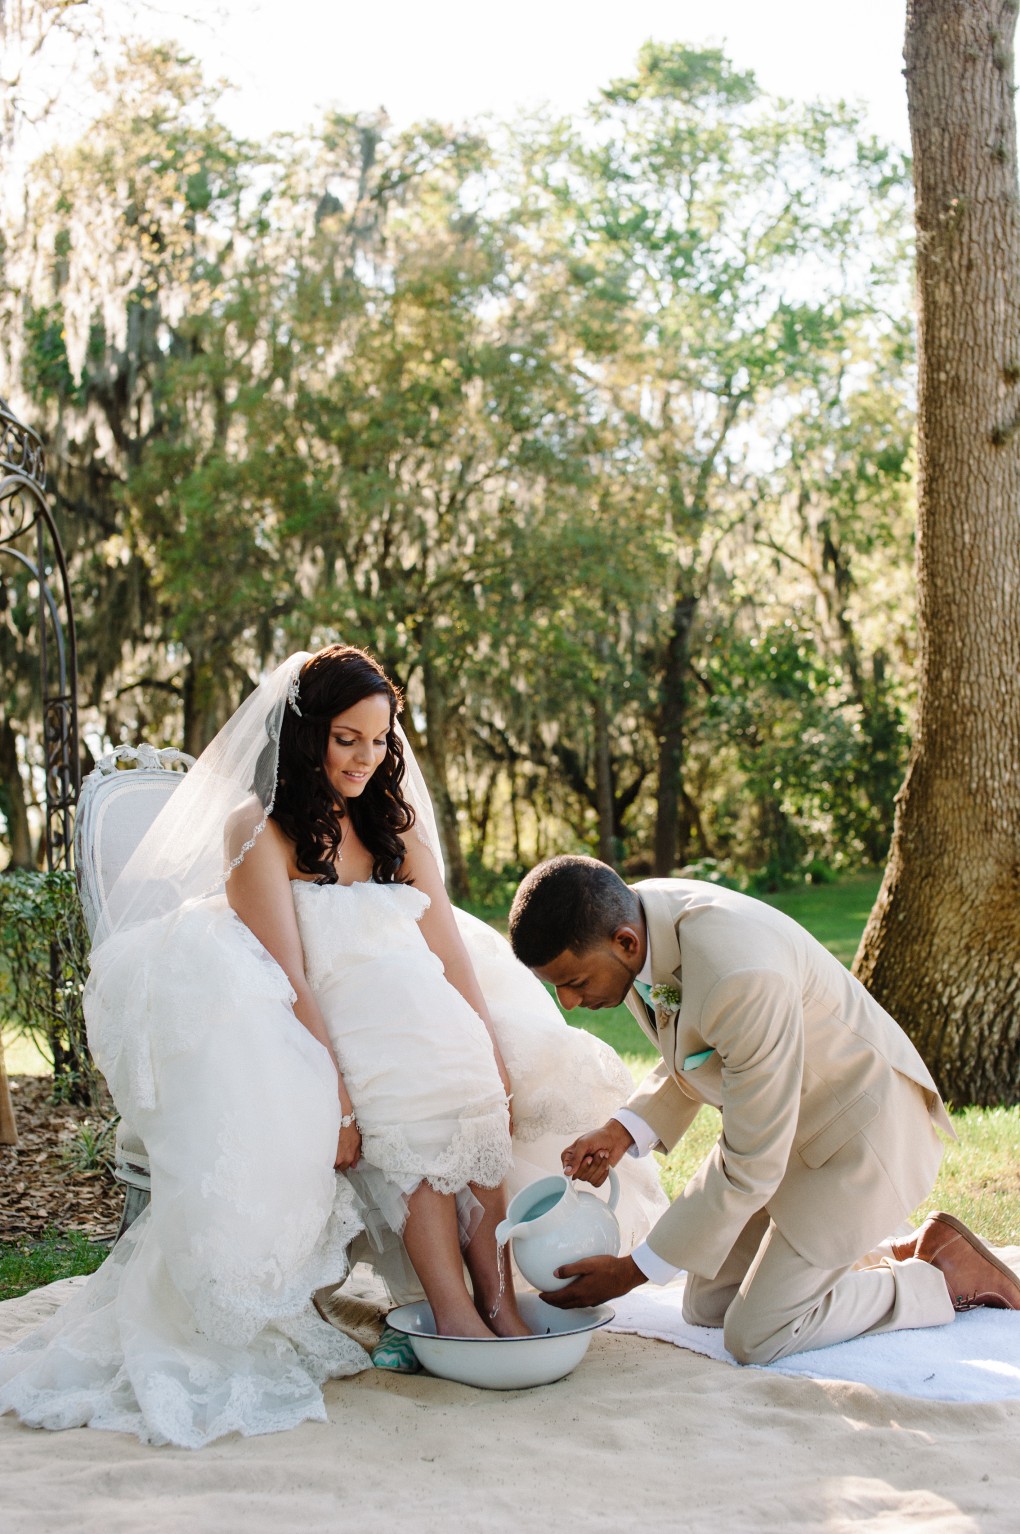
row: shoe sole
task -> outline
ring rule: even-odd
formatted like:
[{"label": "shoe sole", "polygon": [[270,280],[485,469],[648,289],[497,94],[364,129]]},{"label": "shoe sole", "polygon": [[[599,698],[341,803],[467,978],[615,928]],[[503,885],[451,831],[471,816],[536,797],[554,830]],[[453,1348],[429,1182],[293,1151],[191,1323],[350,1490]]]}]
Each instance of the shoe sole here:
[{"label": "shoe sole", "polygon": [[1011,1308],[1020,1310],[1020,1279],[1012,1269],[995,1256],[983,1241],[979,1238],[961,1221],[948,1213],[938,1212],[931,1217],[933,1221],[948,1226],[982,1256],[1004,1277],[1010,1281],[1017,1293],[1017,1304]]}]

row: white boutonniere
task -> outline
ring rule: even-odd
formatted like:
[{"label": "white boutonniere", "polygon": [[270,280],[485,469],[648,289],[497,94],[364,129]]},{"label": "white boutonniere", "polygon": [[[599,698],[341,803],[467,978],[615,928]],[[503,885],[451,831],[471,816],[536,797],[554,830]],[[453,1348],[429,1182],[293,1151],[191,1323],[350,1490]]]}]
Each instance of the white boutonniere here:
[{"label": "white boutonniere", "polygon": [[656,1009],[670,1015],[674,1015],[679,1011],[681,1004],[681,993],[674,985],[658,984],[651,988],[650,993],[651,1002]]}]

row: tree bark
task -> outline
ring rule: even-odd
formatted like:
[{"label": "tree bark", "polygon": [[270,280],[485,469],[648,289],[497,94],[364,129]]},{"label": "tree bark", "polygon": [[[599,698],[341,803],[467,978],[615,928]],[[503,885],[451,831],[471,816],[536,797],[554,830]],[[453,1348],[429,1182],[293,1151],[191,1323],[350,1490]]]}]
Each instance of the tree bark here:
[{"label": "tree bark", "polygon": [[0,1145],[16,1147],[20,1144],[16,1123],[13,1101],[10,1092],[4,1057],[2,1041],[0,1039]]},{"label": "tree bark", "polygon": [[598,831],[598,858],[613,867],[617,861],[617,847],[615,821],[612,765],[610,748],[608,715],[604,694],[600,693],[594,702],[594,734],[596,781],[596,800]]},{"label": "tree bark", "polygon": [[660,877],[668,877],[675,868],[682,796],[684,737],[687,708],[687,675],[690,653],[690,635],[698,600],[696,596],[680,591],[675,600],[670,636],[667,645],[661,691],[658,766],[658,782],[654,850],[654,874]]},{"label": "tree bark", "polygon": [[447,748],[447,715],[446,696],[436,669],[430,658],[426,657],[422,663],[423,687],[427,735],[424,752],[428,769],[427,775],[446,866],[446,881],[453,900],[464,900],[470,895],[470,881],[466,862],[460,841],[456,813],[449,787]]},{"label": "tree bark", "polygon": [[920,355],[918,537],[919,705],[914,748],[900,795],[887,872],[854,965],[859,977],[910,1033],[946,1095],[957,1103],[1020,1102],[1020,488],[1020,242],[1013,81],[1016,0],[908,0],[905,55],[916,195]]},{"label": "tree bark", "polygon": [[182,686],[183,706],[183,750],[197,758],[230,717],[238,705],[231,695],[229,682],[233,675],[229,648],[211,656],[195,647],[190,647]]},{"label": "tree bark", "polygon": [[[617,847],[614,791],[609,719],[605,682],[600,680],[595,696],[593,710],[596,806],[598,831],[598,858],[614,868],[617,862]],[[595,647],[599,670],[604,678],[607,668],[608,644],[604,636],[599,636]]]},{"label": "tree bark", "polygon": [[6,716],[0,716],[0,780],[10,853],[10,866],[16,868],[34,868],[35,861],[24,790],[18,762],[15,732]]}]

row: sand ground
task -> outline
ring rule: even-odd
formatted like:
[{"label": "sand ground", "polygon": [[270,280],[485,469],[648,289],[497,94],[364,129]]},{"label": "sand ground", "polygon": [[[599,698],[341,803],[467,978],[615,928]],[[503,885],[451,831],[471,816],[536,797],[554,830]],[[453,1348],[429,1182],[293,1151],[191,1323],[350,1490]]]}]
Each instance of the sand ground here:
[{"label": "sand ground", "polygon": [[[322,1531],[494,1534],[602,1534],[602,1530],[681,1531],[688,1534],[781,1534],[793,1531],[959,1534],[1016,1534],[1020,1527],[1020,1402],[975,1407],[922,1402],[844,1383],[824,1383],[734,1367],[634,1336],[596,1334],[588,1355],[572,1376],[549,1387],[505,1394],[479,1391],[428,1377],[373,1372],[326,1385],[329,1422],[255,1439],[228,1438],[198,1452],[148,1448],[125,1436],[82,1429],[56,1434],[26,1429],[9,1416],[0,1420],[0,1526],[5,1534],[165,1534],[317,1534]],[[0,1344],[48,1313],[60,1297],[60,1285],[0,1306]]]}]

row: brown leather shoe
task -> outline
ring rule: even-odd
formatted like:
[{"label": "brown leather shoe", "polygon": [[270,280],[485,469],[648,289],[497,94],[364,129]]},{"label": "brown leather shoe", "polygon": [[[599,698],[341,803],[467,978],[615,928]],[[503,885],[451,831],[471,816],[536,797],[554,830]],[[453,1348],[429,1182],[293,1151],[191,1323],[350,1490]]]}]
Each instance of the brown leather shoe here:
[{"label": "brown leather shoe", "polygon": [[924,1228],[923,1224],[918,1230],[913,1231],[910,1236],[890,1243],[891,1258],[896,1261],[902,1261],[914,1257],[920,1230]]},{"label": "brown leather shoe", "polygon": [[1012,1271],[992,1253],[986,1245],[958,1219],[942,1211],[928,1217],[910,1239],[893,1245],[893,1254],[897,1261],[912,1256],[938,1267],[945,1278],[955,1311],[964,1311],[979,1307],[1020,1310],[1020,1282]]}]

